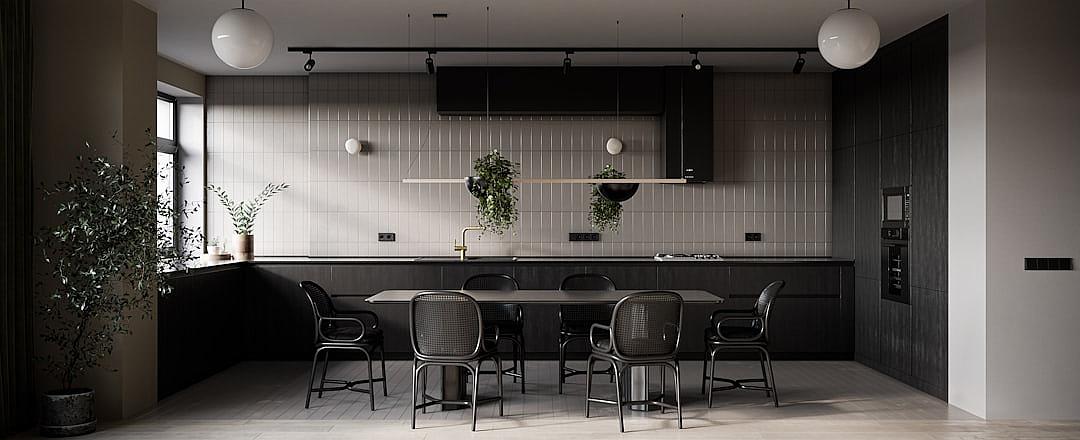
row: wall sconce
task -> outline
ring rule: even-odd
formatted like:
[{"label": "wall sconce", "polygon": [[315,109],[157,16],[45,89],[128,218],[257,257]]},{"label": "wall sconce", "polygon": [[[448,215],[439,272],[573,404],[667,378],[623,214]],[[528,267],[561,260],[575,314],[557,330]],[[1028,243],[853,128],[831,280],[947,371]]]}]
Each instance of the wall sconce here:
[{"label": "wall sconce", "polygon": [[345,141],[345,150],[351,155],[355,155],[363,149],[363,145],[360,141],[355,138],[350,138]]},{"label": "wall sconce", "polygon": [[605,148],[607,152],[611,155],[618,155],[622,152],[624,147],[623,143],[620,138],[614,137],[610,137],[606,142]]}]

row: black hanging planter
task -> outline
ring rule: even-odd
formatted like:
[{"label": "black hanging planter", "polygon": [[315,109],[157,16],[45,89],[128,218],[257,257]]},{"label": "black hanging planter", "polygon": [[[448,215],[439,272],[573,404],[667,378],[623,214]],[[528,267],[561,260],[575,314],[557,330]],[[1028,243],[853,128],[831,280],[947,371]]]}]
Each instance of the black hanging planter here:
[{"label": "black hanging planter", "polygon": [[606,199],[613,202],[620,203],[628,200],[634,196],[638,190],[640,185],[639,183],[601,183],[597,185],[598,192]]},{"label": "black hanging planter", "polygon": [[482,178],[478,176],[469,176],[465,178],[465,183],[468,190],[474,197],[479,197],[483,190],[486,186],[486,184]]}]

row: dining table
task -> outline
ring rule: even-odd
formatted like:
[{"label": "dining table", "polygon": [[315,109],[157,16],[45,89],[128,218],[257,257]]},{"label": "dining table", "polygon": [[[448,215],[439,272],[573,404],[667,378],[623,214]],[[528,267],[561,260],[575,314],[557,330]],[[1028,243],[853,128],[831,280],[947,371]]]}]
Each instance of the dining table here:
[{"label": "dining table", "polygon": [[[469,296],[479,303],[550,304],[613,304],[625,297],[642,290],[579,290],[567,291],[556,289],[524,289],[511,291],[491,290],[453,290],[441,289],[441,291],[460,292]],[[449,400],[466,400],[467,389],[464,378],[464,368],[453,366],[443,366],[442,371],[442,388],[443,398]],[[416,294],[434,289],[403,290],[383,290],[369,297],[365,301],[372,304],[408,304]],[[631,367],[630,394],[631,400],[640,401],[649,400],[648,377],[648,367]],[[674,289],[666,291],[677,293],[682,297],[684,304],[714,305],[723,303],[727,297],[705,290],[684,290]],[[641,405],[630,408],[636,410],[652,410],[657,408]],[[443,409],[460,409],[459,405],[443,405]]]}]

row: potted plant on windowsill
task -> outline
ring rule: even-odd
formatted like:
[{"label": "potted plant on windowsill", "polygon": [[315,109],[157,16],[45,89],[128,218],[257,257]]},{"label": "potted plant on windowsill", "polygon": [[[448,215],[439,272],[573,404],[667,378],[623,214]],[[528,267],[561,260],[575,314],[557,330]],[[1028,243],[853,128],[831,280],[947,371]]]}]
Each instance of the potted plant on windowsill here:
[{"label": "potted plant on windowsill", "polygon": [[194,257],[191,252],[202,239],[192,228],[182,226],[159,228],[158,219],[169,218],[175,222],[195,211],[184,204],[173,206],[171,190],[159,195],[155,191],[157,171],[152,159],[146,167],[138,169],[112,163],[108,158],[79,156],[72,177],[43,188],[46,201],[56,200],[57,223],[40,231],[34,238],[47,269],[47,281],[38,286],[40,295],[38,312],[42,339],[51,347],[42,358],[47,372],[56,379],[60,387],[41,396],[40,434],[54,437],[86,434],[96,429],[93,388],[77,387],[77,381],[112,353],[115,335],[129,333],[129,319],[152,316],[154,295],[167,293],[166,271],[183,269]]},{"label": "potted plant on windowsill", "polygon": [[466,184],[469,191],[476,199],[477,218],[479,224],[485,231],[501,235],[518,220],[517,193],[518,185],[513,181],[520,173],[519,164],[504,158],[497,149],[474,160],[473,175],[466,178]]},{"label": "potted plant on windowsill", "polygon": [[236,236],[236,259],[242,261],[254,259],[254,237],[253,232],[256,218],[264,205],[271,197],[290,187],[285,183],[277,184],[269,183],[255,198],[249,201],[234,202],[225,190],[219,186],[211,185],[206,188],[215,193],[230,215]]}]

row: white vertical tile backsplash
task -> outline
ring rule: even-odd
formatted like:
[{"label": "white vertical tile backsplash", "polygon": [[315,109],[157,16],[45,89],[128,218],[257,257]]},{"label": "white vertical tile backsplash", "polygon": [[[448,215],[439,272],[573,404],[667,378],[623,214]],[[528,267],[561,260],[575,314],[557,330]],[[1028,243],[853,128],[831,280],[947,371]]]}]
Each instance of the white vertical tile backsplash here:
[{"label": "white vertical tile backsplash", "polygon": [[[423,74],[364,73],[358,74],[313,74],[306,77],[208,77],[207,134],[207,181],[230,191],[237,198],[250,198],[269,182],[287,181],[293,187],[267,204],[257,221],[257,255],[451,255],[451,243],[461,227],[474,223],[472,200],[462,185],[422,185],[401,183],[402,178],[462,177],[470,173],[472,160],[494,146],[522,165],[522,177],[549,178],[587,177],[609,162],[633,177],[658,177],[662,174],[663,134],[659,117],[565,116],[439,116],[435,111],[433,78]],[[513,255],[644,255],[656,252],[713,252],[725,255],[828,256],[830,251],[831,180],[830,83],[828,74],[718,73],[715,78],[714,118],[715,182],[691,185],[644,185],[636,197],[625,203],[621,230],[604,234],[602,243],[568,243],[567,232],[591,231],[588,221],[589,188],[581,185],[525,185],[520,188],[520,221],[506,236],[483,236],[471,249],[474,254]],[[231,237],[231,225],[217,198],[210,196],[207,219],[209,236]],[[607,137],[618,134],[627,147],[621,156],[609,156],[602,150]],[[342,146],[349,136],[363,141],[364,151],[353,157]],[[744,232],[763,232],[763,243],[743,243]],[[396,232],[396,243],[378,243],[378,232]]]}]

